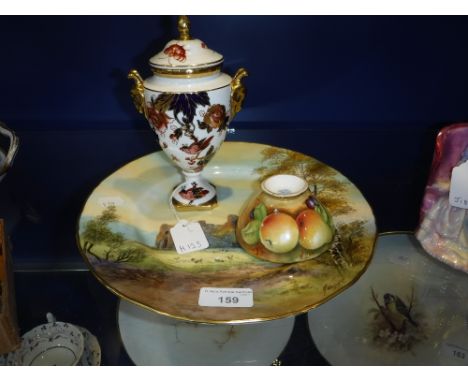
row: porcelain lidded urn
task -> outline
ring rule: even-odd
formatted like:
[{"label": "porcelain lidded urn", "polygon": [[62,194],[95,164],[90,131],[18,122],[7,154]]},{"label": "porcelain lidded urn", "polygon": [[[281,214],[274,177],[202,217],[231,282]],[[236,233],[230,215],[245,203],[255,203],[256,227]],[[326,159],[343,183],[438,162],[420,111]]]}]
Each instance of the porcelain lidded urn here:
[{"label": "porcelain lidded urn", "polygon": [[145,116],[151,127],[158,135],[160,146],[168,156],[182,171],[185,181],[176,187],[172,195],[172,201],[177,209],[201,209],[214,207],[217,203],[215,186],[201,176],[201,172],[220,147],[226,136],[228,125],[241,108],[245,95],[245,89],[241,82],[242,78],[248,75],[244,68],[239,69],[233,78],[222,72],[223,56],[207,47],[203,41],[191,37],[189,29],[189,19],[185,16],[179,16],[178,22],[179,38],[168,42],[162,51],[153,56],[149,61],[153,75],[144,81],[136,70],[132,70],[128,76],[135,81],[131,93],[136,109]]}]

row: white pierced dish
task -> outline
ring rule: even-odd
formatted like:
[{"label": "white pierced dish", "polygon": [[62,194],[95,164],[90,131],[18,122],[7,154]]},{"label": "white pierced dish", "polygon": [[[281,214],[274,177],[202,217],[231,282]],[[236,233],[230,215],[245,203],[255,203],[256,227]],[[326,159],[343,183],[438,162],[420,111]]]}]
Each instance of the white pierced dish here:
[{"label": "white pierced dish", "polygon": [[78,329],[82,332],[84,339],[84,347],[83,354],[81,358],[77,364],[79,366],[101,366],[101,350],[100,345],[97,339],[90,331],[83,327],[77,326]]},{"label": "white pierced dish", "polygon": [[22,342],[20,348],[14,352],[10,353],[7,358],[7,365],[22,366],[72,366],[78,363],[83,353],[84,345],[84,339],[82,334],[79,329],[69,323],[59,322],[49,322],[49,323],[37,326],[22,336]]}]

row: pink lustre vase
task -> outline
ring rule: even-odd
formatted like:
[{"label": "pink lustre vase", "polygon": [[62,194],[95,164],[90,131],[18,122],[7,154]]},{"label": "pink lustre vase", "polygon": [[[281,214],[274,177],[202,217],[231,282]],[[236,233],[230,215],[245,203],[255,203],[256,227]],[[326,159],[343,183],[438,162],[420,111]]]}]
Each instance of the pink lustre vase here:
[{"label": "pink lustre vase", "polygon": [[135,81],[131,93],[137,110],[144,115],[157,135],[161,147],[174,164],[182,170],[185,181],[177,186],[172,194],[173,205],[180,209],[196,209],[211,208],[217,205],[216,187],[200,175],[205,166],[216,153],[225,139],[228,125],[241,108],[245,97],[245,89],[240,80],[248,74],[244,68],[239,69],[233,78],[221,71],[223,56],[207,47],[201,40],[192,38],[189,32],[189,19],[185,16],[180,16],[178,21],[179,39],[168,42],[163,50],[150,59],[150,65],[154,75],[144,81],[135,69],[130,72],[128,77]]},{"label": "pink lustre vase", "polygon": [[[455,268],[468,272],[468,205],[454,206],[450,200],[450,193],[453,186],[453,169],[468,161],[468,123],[448,126],[440,131],[437,137],[432,165],[421,208],[420,223],[416,231],[416,237],[426,251],[431,255]],[[467,188],[467,184],[462,184],[463,189]]]}]

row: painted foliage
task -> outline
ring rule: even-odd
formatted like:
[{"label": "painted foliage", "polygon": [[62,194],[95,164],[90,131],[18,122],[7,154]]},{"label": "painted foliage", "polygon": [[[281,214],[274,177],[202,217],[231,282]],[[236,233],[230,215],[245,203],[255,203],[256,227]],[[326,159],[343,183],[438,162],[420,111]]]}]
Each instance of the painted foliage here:
[{"label": "painted foliage", "polygon": [[[79,241],[82,254],[99,279],[115,292],[151,309],[175,317],[204,322],[226,322],[273,319],[299,313],[324,302],[348,286],[363,272],[371,258],[375,235],[375,225],[371,210],[357,189],[342,175],[311,158],[287,150],[271,149],[261,145],[228,142],[223,147],[213,166],[217,175],[216,183],[224,185],[226,196],[212,213],[201,212],[191,218],[200,222],[211,246],[203,251],[179,255],[174,249],[169,231],[176,221],[167,217],[170,213],[166,198],[152,206],[146,201],[152,186],[163,196],[173,187],[173,180],[158,174],[158,166],[165,164],[162,153],[155,153],[134,162],[113,174],[94,191],[87,202],[80,220]],[[316,171],[306,179],[316,179],[318,195],[332,214],[337,232],[337,244],[317,258],[299,263],[277,264],[255,258],[239,247],[235,233],[237,218],[247,196],[245,190],[257,190],[261,177],[286,170],[290,173],[312,170]],[[198,306],[198,295],[201,287],[253,288],[255,303],[252,308],[216,309]],[[111,208],[100,206],[100,194],[123,191],[129,196],[125,203]],[[233,167],[246,176],[234,182],[231,177]],[[152,238],[143,240],[148,234],[149,227],[143,225],[144,221],[152,222],[154,232]],[[187,198],[200,191],[195,184],[191,189],[186,189]],[[251,159],[239,159],[239,152],[249,153]],[[152,173],[153,184],[147,178],[134,175]],[[333,184],[336,196],[331,197],[327,189]],[[345,200],[336,203],[338,196]]]},{"label": "painted foliage", "polygon": [[[194,93],[161,93],[157,96],[153,96],[147,106],[148,119],[152,127],[160,138],[161,145],[164,150],[171,148],[170,156],[176,162],[180,163],[184,161],[186,166],[194,171],[201,171],[213,156],[219,146],[220,142],[212,140],[216,137],[212,132],[218,135],[225,133],[228,117],[225,106],[220,104],[211,105],[209,96],[207,92],[198,92]],[[218,137],[224,139],[224,136]]]}]

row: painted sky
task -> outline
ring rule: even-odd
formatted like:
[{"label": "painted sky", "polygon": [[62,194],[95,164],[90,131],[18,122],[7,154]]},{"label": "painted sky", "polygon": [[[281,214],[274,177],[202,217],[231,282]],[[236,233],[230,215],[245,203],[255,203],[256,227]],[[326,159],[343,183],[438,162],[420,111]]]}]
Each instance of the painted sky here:
[{"label": "painted sky", "polygon": [[[110,200],[116,202],[119,219],[122,223],[130,224],[144,231],[152,232],[159,231],[161,224],[175,224],[177,220],[169,205],[170,195],[174,187],[183,180],[182,175],[175,165],[167,158],[163,152],[156,152],[131,162],[108,177],[95,189],[86,204],[82,216],[95,216],[100,214],[104,207],[103,203]],[[260,190],[258,175],[254,173],[254,169],[262,165],[262,150],[270,146],[240,142],[225,142],[219,151],[208,165],[204,172],[206,178],[216,185],[218,192],[218,207],[210,211],[178,212],[179,218],[194,221],[204,220],[213,224],[223,224],[229,214],[239,215],[249,198]],[[363,216],[367,219],[372,213],[369,206],[357,188],[350,186],[348,195],[356,212],[339,218],[344,221],[350,221]]]}]

